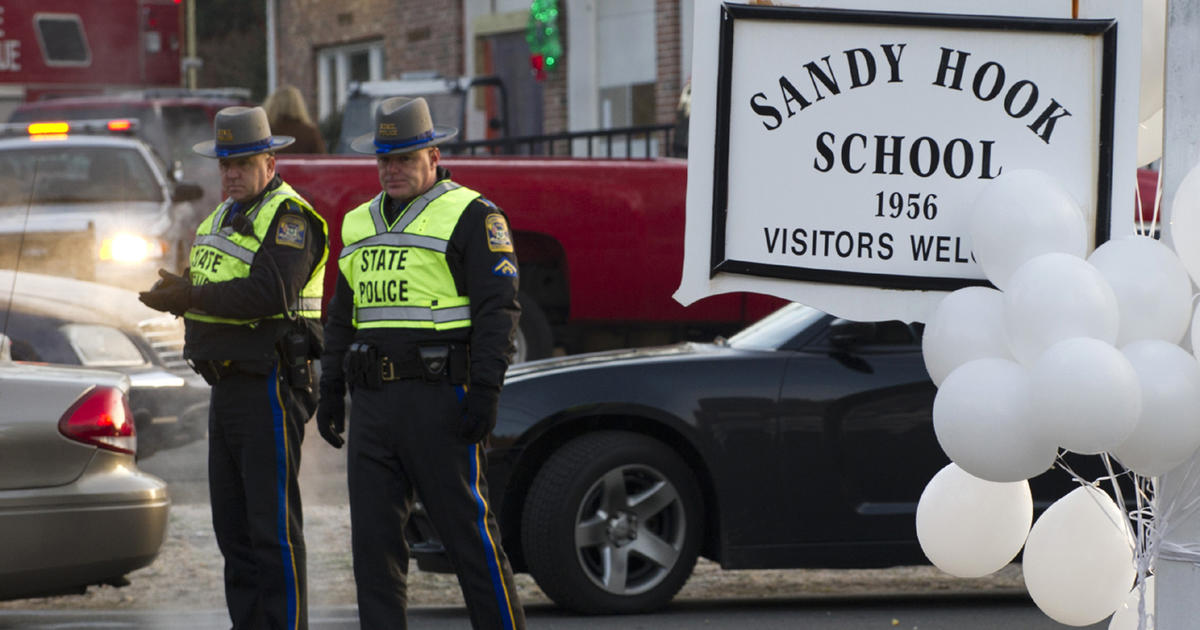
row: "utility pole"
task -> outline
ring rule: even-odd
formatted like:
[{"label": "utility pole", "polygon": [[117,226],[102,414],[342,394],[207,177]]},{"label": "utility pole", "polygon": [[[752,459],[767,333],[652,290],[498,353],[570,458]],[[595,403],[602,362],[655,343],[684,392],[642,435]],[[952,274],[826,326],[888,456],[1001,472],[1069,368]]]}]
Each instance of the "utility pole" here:
[{"label": "utility pole", "polygon": [[[1176,190],[1186,174],[1200,162],[1200,83],[1195,80],[1194,61],[1200,54],[1200,0],[1168,0],[1167,7],[1162,177],[1163,239],[1167,245],[1174,245],[1170,212]],[[1200,615],[1200,567],[1193,561],[1160,559],[1156,561],[1155,630],[1184,630],[1195,628]],[[1169,514],[1164,542],[1179,545],[1195,545],[1200,542],[1200,510],[1187,514],[1183,507],[1200,499],[1200,491],[1194,477],[1200,469],[1200,454],[1194,454],[1188,461],[1159,478],[1155,501],[1160,509],[1174,509],[1184,513]]]},{"label": "utility pole", "polygon": [[197,0],[185,0],[186,4],[186,21],[187,57],[185,61],[186,75],[186,87],[189,89],[196,89],[197,85],[197,72],[198,60],[196,56],[196,25],[195,4]]},{"label": "utility pole", "polygon": [[277,78],[276,60],[277,52],[276,6],[274,0],[265,0],[266,30],[266,68],[267,74],[266,83],[266,94],[270,95],[276,90]]}]

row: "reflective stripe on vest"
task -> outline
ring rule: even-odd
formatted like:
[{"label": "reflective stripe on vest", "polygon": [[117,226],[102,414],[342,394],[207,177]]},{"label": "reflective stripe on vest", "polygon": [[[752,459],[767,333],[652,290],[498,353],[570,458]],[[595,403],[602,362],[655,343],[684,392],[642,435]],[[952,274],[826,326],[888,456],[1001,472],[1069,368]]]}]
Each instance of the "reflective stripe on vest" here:
[{"label": "reflective stripe on vest", "polygon": [[469,298],[459,295],[445,257],[449,239],[462,214],[479,193],[448,180],[443,180],[407,206],[391,227],[387,225],[382,206],[385,197],[383,193],[346,214],[342,231],[344,245],[338,261],[339,267],[354,293],[354,325],[359,328],[425,328],[441,330],[471,326]]},{"label": "reflective stripe on vest", "polygon": [[[328,231],[326,221],[289,185],[285,183],[267,194],[260,202],[245,214],[253,226],[253,235],[238,234],[231,226],[221,226],[233,205],[231,198],[225,201],[199,225],[190,255],[192,285],[221,282],[248,277],[255,256],[262,244],[280,206],[289,199],[301,206],[309,216],[317,218],[327,243]],[[328,256],[327,246],[293,306],[300,317],[318,319],[321,313],[324,269]],[[190,309],[184,316],[189,319],[206,322],[245,325],[254,325],[261,318],[245,319],[214,316]],[[282,311],[265,319],[280,319],[284,317]]]}]

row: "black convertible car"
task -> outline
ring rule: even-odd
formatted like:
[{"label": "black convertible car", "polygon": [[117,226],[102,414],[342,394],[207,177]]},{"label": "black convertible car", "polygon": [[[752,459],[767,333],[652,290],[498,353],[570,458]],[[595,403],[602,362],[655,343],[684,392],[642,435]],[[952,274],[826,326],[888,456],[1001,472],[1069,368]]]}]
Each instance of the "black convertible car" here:
[{"label": "black convertible car", "polygon": [[[789,568],[867,568],[928,563],[917,542],[914,512],[925,485],[948,461],[935,439],[931,418],[935,388],[923,365],[920,324],[850,322],[792,303],[727,340],[575,356],[524,363],[509,370],[489,455],[489,488],[514,570],[530,572],[544,592],[558,604],[583,613],[638,612],[663,606],[679,591],[701,554],[728,569]],[[415,556],[424,570],[448,570],[437,535],[419,512],[407,533]],[[1035,497],[1042,508],[1074,487],[1068,474],[1054,469],[1033,482]]]}]

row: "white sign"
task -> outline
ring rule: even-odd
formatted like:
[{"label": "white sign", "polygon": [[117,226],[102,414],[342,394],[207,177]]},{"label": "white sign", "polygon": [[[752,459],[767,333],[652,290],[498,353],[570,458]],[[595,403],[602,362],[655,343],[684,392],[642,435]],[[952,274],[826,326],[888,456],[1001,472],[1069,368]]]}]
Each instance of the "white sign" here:
[{"label": "white sign", "polygon": [[[771,293],[856,319],[923,319],[945,291],[987,282],[972,257],[966,222],[978,191],[1007,170],[1036,168],[1052,174],[1084,208],[1092,247],[1132,228],[1135,158],[1116,159],[1120,150],[1136,146],[1137,70],[1118,54],[1127,47],[1140,54],[1140,12],[1118,16],[1114,1],[1097,16],[1075,18],[1056,3],[1023,14],[999,15],[984,3],[953,3],[956,12],[975,8],[976,14],[931,12],[947,3],[904,4],[905,12],[889,10],[876,0],[856,9],[766,6],[698,1],[695,41],[710,40],[711,49],[695,57],[689,171],[688,228],[684,280],[675,297],[685,303],[706,295],[739,289]],[[713,135],[712,155],[701,141],[708,122]],[[713,62],[712,69],[700,69],[705,55]]]}]

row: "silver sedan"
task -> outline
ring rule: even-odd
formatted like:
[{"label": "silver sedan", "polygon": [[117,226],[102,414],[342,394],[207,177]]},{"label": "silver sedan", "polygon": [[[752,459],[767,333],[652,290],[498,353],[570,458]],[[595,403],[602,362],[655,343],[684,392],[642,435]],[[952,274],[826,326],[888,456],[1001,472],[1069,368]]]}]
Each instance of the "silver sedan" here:
[{"label": "silver sedan", "polygon": [[136,437],[128,400],[129,379],[116,372],[19,364],[4,360],[0,350],[0,542],[0,599],[82,592],[91,584],[126,585],[125,575],[154,561],[164,540],[170,502],[164,481],[139,471],[135,464]]}]

